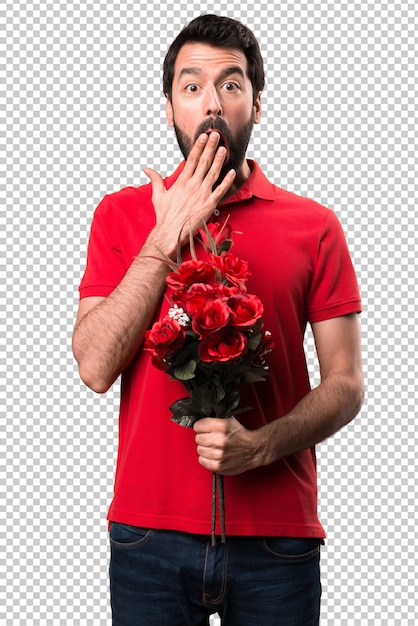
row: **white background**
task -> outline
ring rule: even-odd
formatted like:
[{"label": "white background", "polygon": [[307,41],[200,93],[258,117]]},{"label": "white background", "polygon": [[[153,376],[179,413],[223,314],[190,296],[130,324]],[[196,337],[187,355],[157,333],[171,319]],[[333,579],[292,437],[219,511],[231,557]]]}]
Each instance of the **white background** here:
[{"label": "white background", "polygon": [[[106,396],[97,396],[80,384],[70,345],[89,227],[94,208],[105,193],[146,182],[142,167],[152,166],[164,175],[171,172],[180,158],[172,131],[165,124],[160,70],[167,47],[185,23],[202,12],[215,12],[240,19],[253,29],[261,44],[267,75],[262,126],[256,128],[249,152],[278,185],[327,205],[335,211],[343,224],[359,279],[364,305],[362,320],[367,398],[360,416],[348,428],[318,447],[321,518],[329,534],[322,558],[323,586],[322,626],[414,625],[418,619],[415,597],[416,483],[416,260],[416,14],[412,0],[398,5],[367,0],[342,3],[323,1],[244,4],[234,0],[213,5],[182,1],[173,5],[111,1],[79,4],[60,0],[53,2],[8,2],[1,10],[0,156],[2,293],[1,476],[0,625],[110,625],[107,582],[108,554],[106,512],[111,497],[116,446],[117,384]],[[319,379],[309,336],[309,361],[313,382]]]}]

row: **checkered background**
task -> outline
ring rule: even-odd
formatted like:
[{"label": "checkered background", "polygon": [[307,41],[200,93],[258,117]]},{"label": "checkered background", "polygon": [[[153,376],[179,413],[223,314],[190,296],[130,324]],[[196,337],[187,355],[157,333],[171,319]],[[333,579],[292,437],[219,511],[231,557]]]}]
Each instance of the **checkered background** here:
[{"label": "checkered background", "polygon": [[[322,557],[323,586],[322,626],[406,626],[418,623],[415,593],[416,493],[416,291],[416,135],[415,34],[418,26],[413,0],[395,4],[373,0],[292,2],[244,4],[237,0],[210,5],[184,0],[172,4],[102,1],[92,3],[7,1],[0,11],[1,47],[1,217],[2,284],[1,473],[0,624],[9,626],[110,625],[107,572],[108,550],[105,516],[111,496],[116,447],[117,385],[104,396],[95,395],[80,383],[70,345],[78,298],[77,289],[84,265],[88,230],[95,206],[105,193],[146,182],[141,168],[150,165],[164,174],[171,172],[180,158],[172,131],[165,124],[160,65],[170,42],[186,22],[202,12],[214,12],[241,19],[253,29],[261,44],[267,72],[263,122],[255,131],[249,151],[277,184],[302,195],[312,197],[335,210],[346,231],[364,301],[362,320],[367,398],[359,419],[318,448],[320,479],[320,515],[329,535]],[[310,335],[306,341],[313,381],[319,380]]]}]

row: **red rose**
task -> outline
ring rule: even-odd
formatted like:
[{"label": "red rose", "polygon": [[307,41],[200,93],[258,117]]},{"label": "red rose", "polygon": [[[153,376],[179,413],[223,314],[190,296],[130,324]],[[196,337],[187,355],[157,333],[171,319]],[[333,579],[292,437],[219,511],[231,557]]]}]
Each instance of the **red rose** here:
[{"label": "red rose", "polygon": [[214,285],[203,283],[196,283],[191,285],[187,292],[181,294],[181,300],[186,311],[187,311],[191,317],[196,310],[202,308],[210,300],[218,297],[218,290]]},{"label": "red rose", "polygon": [[231,311],[227,303],[225,298],[208,301],[202,308],[190,313],[192,316],[192,328],[202,339],[212,334],[217,333],[228,324]]},{"label": "red rose", "polygon": [[153,362],[157,366],[163,367],[163,361],[183,347],[186,335],[184,328],[175,320],[166,315],[164,318],[154,323],[151,329],[145,332],[145,338],[144,349],[152,352]]},{"label": "red rose", "polygon": [[244,293],[239,291],[229,297],[228,304],[231,309],[231,323],[236,327],[245,327],[247,328],[252,326],[261,318],[264,309],[262,303],[258,297],[254,295]]},{"label": "red rose", "polygon": [[217,222],[215,223],[206,223],[206,229],[202,228],[198,230],[198,232],[205,247],[211,249],[211,246],[209,242],[208,231],[217,248],[225,241],[231,241],[232,232],[232,228],[228,222],[221,224]]},{"label": "red rose", "polygon": [[255,356],[261,358],[271,351],[274,347],[274,342],[272,336],[270,332],[264,330],[264,324],[261,329],[262,335],[260,343],[256,350]]},{"label": "red rose", "polygon": [[216,278],[216,269],[213,265],[206,262],[190,260],[184,262],[179,266],[178,271],[169,273],[166,278],[166,283],[174,291],[179,291],[183,290],[188,286],[194,283],[208,283],[213,282]]},{"label": "red rose", "polygon": [[222,252],[220,256],[211,255],[211,261],[215,267],[219,269],[223,276],[233,285],[245,291],[245,283],[249,275],[251,274],[248,270],[248,263],[240,259],[229,252]]},{"label": "red rose", "polygon": [[218,282],[209,284],[205,283],[196,283],[191,285],[186,291],[174,293],[172,297],[173,302],[182,306],[190,316],[193,316],[198,309],[203,309],[204,305],[211,300],[228,298],[236,293],[239,294],[243,292],[235,287],[230,287]]},{"label": "red rose", "polygon": [[217,297],[223,297],[228,298],[236,294],[242,294],[243,292],[242,290],[234,286],[229,286],[225,285],[222,283],[216,283],[214,286],[216,293]]},{"label": "red rose", "polygon": [[238,360],[241,356],[247,352],[247,339],[245,335],[236,329],[232,329],[219,337],[205,339],[199,344],[198,353],[201,360],[205,362],[228,362]]}]

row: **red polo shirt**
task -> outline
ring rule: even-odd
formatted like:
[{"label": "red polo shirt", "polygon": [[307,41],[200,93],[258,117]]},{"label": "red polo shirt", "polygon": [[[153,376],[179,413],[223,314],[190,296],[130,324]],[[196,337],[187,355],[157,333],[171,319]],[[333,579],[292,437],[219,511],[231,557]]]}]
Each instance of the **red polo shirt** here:
[{"label": "red polo shirt", "polygon": [[[219,206],[221,222],[229,214],[234,231],[242,233],[235,235],[233,253],[248,262],[252,274],[248,281],[248,291],[258,295],[264,304],[264,324],[273,335],[275,346],[269,357],[270,375],[265,382],[247,385],[242,388],[242,403],[255,408],[238,417],[242,424],[251,430],[287,414],[310,389],[303,344],[306,322],[315,322],[362,310],[358,287],[342,228],[333,212],[311,200],[294,195],[270,183],[255,162],[249,162],[253,173],[238,192]],[[140,350],[122,377],[118,454],[114,496],[108,515],[109,520],[145,527],[205,534],[211,533],[211,474],[198,463],[194,431],[179,426],[170,421],[169,405],[185,394],[184,388],[152,365],[149,353]],[[324,532],[317,515],[317,481],[314,449],[307,449],[269,465],[231,477],[225,477],[226,531],[228,535],[269,535],[323,537]],[[155,216],[151,200],[152,189],[150,184],[138,188],[127,188],[105,197],[97,207],[91,229],[86,270],[80,286],[80,297],[109,295],[121,280],[155,223]],[[165,182],[167,187],[173,184],[182,169],[183,164]],[[164,298],[155,315],[156,320],[167,310]]]}]

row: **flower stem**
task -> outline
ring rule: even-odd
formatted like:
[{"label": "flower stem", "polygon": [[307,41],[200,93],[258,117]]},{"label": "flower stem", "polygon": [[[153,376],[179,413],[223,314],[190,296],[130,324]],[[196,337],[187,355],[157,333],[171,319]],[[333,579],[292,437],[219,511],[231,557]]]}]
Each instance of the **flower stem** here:
[{"label": "flower stem", "polygon": [[218,478],[219,502],[220,513],[221,535],[221,541],[224,545],[226,541],[225,530],[225,508],[224,485],[224,479],[223,475],[219,475]]},{"label": "flower stem", "polygon": [[211,545],[214,546],[216,545],[216,511],[217,489],[217,474],[213,471],[212,480],[212,528]]},{"label": "flower stem", "polygon": [[219,495],[220,524],[221,526],[221,543],[226,543],[225,522],[225,508],[224,485],[224,476],[213,472],[212,479],[212,526],[211,545],[216,546],[216,524],[217,502],[217,495]]}]

